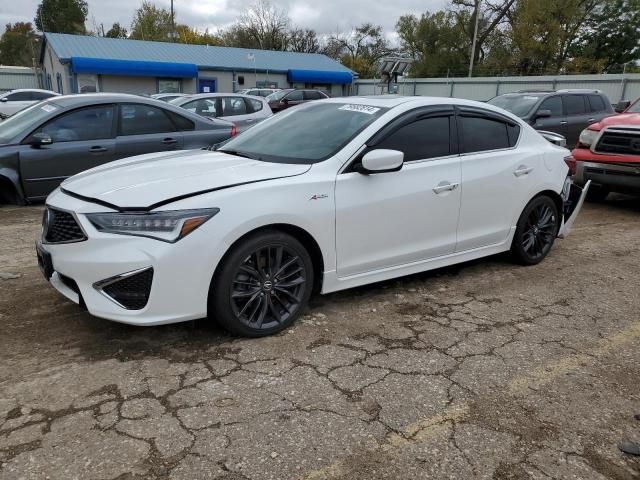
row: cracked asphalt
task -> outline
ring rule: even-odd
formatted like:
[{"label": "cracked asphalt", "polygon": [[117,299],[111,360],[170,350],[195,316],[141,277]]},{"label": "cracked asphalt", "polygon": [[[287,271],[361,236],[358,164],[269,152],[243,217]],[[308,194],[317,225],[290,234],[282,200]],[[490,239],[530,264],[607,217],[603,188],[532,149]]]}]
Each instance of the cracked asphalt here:
[{"label": "cracked asphalt", "polygon": [[289,330],[273,337],[256,340],[232,338],[205,320],[163,327],[135,328],[93,318],[49,288],[38,269],[32,244],[38,234],[41,207],[0,207],[0,480],[17,479],[423,479],[640,479],[640,460],[621,454],[615,444],[624,439],[640,441],[640,423],[632,417],[640,411],[640,250],[640,200],[617,196],[605,204],[587,204],[568,240],[559,240],[547,260],[536,267],[519,267],[500,256],[313,299],[307,314]]}]

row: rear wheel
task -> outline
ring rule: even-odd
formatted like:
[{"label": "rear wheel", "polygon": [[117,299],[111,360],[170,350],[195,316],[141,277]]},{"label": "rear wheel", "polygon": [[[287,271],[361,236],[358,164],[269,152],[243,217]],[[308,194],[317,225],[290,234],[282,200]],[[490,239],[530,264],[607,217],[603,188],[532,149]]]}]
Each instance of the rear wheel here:
[{"label": "rear wheel", "polygon": [[534,198],[525,208],[518,222],[511,250],[515,258],[521,263],[527,265],[533,265],[542,261],[548,254],[556,238],[559,227],[559,217],[556,204],[550,197],[544,195]]},{"label": "rear wheel", "polygon": [[311,294],[313,285],[313,266],[310,256],[302,244],[292,236],[278,231],[263,231],[249,237],[231,251],[225,258],[213,280],[209,296],[209,312],[222,327],[235,334],[252,337],[259,337],[273,334],[290,326],[303,311]]}]

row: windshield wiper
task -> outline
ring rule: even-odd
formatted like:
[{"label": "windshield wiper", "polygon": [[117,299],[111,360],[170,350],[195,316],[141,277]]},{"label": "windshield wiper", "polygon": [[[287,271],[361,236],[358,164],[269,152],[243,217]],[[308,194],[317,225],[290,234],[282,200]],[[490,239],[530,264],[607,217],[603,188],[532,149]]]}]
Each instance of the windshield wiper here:
[{"label": "windshield wiper", "polygon": [[247,158],[254,160],[260,160],[260,157],[256,155],[246,152],[234,150],[228,150],[220,149],[216,151],[225,153],[236,156]]}]

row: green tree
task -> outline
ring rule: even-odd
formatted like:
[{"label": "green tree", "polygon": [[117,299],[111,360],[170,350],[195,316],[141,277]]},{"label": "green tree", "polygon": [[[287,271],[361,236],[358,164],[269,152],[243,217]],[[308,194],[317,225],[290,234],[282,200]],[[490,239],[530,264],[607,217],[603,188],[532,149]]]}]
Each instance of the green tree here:
[{"label": "green tree", "polygon": [[18,22],[14,24],[7,24],[5,31],[0,38],[0,64],[6,65],[23,66],[33,66],[33,59],[36,55],[37,49],[38,37],[34,31],[31,23],[25,22]]},{"label": "green tree", "polygon": [[141,6],[136,10],[131,27],[131,34],[129,38],[138,40],[171,41],[172,28],[171,15],[167,9],[157,7],[149,1],[144,0]]},{"label": "green tree", "polygon": [[113,23],[112,27],[105,33],[105,37],[112,38],[126,38],[128,37],[128,33],[126,28],[122,27],[118,22],[114,23]]},{"label": "green tree", "polygon": [[569,53],[574,56],[572,63],[575,70],[596,73],[615,73],[623,71],[623,65],[640,59],[640,0],[605,0],[598,3],[591,14],[587,19],[577,40],[573,45]]},{"label": "green tree", "polygon": [[34,20],[35,24],[39,31],[46,32],[76,34],[86,34],[85,22],[87,18],[88,10],[87,2],[84,0],[43,0],[38,6]]},{"label": "green tree", "polygon": [[223,45],[222,39],[218,36],[211,33],[206,29],[202,32],[195,28],[192,28],[186,25],[176,25],[177,39],[178,43],[190,44],[209,45],[216,46]]}]

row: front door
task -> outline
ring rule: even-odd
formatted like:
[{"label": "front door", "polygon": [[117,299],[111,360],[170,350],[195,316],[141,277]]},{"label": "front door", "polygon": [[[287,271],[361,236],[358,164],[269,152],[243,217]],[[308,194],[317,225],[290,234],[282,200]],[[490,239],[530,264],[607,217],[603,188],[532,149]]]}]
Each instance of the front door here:
[{"label": "front door", "polygon": [[336,216],[337,271],[340,278],[403,265],[449,254],[454,252],[460,202],[460,161],[450,135],[454,118],[452,113],[423,118],[411,113],[414,119],[400,120],[405,124],[395,124],[381,140],[369,145],[367,149],[388,149],[404,151],[404,165],[400,171],[367,175],[348,170],[337,177],[335,194]]},{"label": "front door", "polygon": [[150,105],[130,103],[132,104],[120,104],[119,109],[119,117],[118,134],[116,142],[116,158],[122,158],[141,154],[171,150],[181,150],[183,143],[183,136],[163,109]]},{"label": "front door", "polygon": [[[93,107],[83,108],[59,115],[32,133],[20,147],[20,166],[24,188],[28,198],[44,198],[66,178],[80,172],[115,160],[114,115],[113,104]],[[29,145],[30,137],[37,133],[43,133],[52,137],[53,143],[36,148]]]},{"label": "front door", "polygon": [[537,117],[535,120],[533,125],[535,129],[549,131],[557,133],[566,137],[567,133],[567,126],[566,117],[564,114],[563,106],[561,96],[556,95],[547,98],[543,101],[541,103],[536,112],[545,111],[549,111],[551,115],[547,117]]},{"label": "front door", "polygon": [[199,93],[212,93],[216,92],[216,80],[214,79],[199,79],[198,82]]}]

